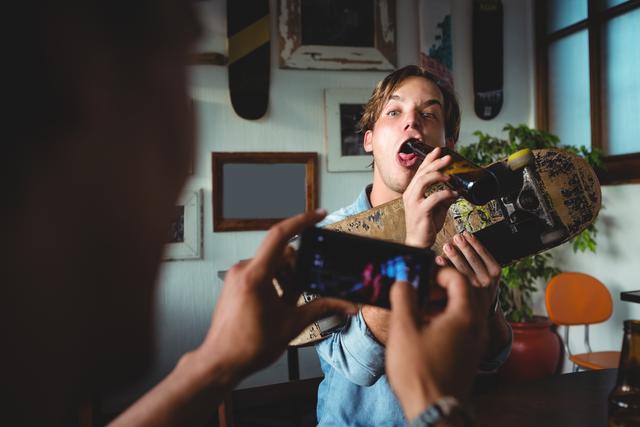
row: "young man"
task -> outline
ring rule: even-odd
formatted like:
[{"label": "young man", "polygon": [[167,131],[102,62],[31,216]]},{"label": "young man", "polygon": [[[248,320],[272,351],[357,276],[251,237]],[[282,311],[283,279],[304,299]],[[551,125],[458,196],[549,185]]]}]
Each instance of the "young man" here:
[{"label": "young man", "polygon": [[[144,372],[151,351],[153,294],[161,253],[177,196],[186,179],[194,132],[187,90],[187,66],[190,49],[198,32],[190,0],[122,0],[49,2],[36,0],[10,3],[4,13],[11,36],[11,66],[5,67],[9,111],[6,118],[0,185],[5,200],[0,215],[5,228],[0,260],[4,290],[0,312],[3,343],[0,359],[3,370],[2,424],[14,426],[77,426],[79,407],[97,392],[125,384]],[[208,335],[198,348],[184,356],[170,375],[113,423],[122,426],[202,425],[216,412],[216,404],[246,375],[273,362],[305,325],[332,312],[356,312],[352,304],[327,298],[297,309],[291,288],[283,285],[286,297],[278,297],[271,282],[283,263],[287,239],[322,218],[324,214],[312,212],[283,221],[270,231],[253,260],[236,265],[229,271]],[[411,415],[438,399],[448,383],[455,383],[451,370],[436,379],[434,365],[427,365],[415,377],[435,379],[436,389],[420,391],[407,409]],[[452,292],[452,316],[442,318],[452,327],[470,318],[467,306],[481,306],[486,298],[474,296],[462,280],[463,292]],[[403,396],[414,394],[417,387],[399,376],[395,384]],[[397,350],[406,356],[406,333],[419,333],[415,327],[399,331]],[[451,342],[447,350],[458,355],[467,348]],[[407,293],[398,306],[406,308],[412,299]],[[471,337],[481,337],[473,327],[464,327]],[[465,388],[447,388],[449,393],[460,394]],[[477,353],[483,340],[474,339]],[[419,345],[414,350],[429,352]]]},{"label": "young man", "polygon": [[[365,150],[373,154],[373,183],[363,190],[354,203],[329,215],[321,225],[325,225],[401,197],[404,203],[407,234],[405,244],[427,248],[431,246],[443,224],[447,210],[458,194],[451,190],[438,191],[425,199],[424,195],[429,186],[449,180],[440,170],[451,162],[450,156],[441,157],[441,150],[435,148],[422,162],[406,148],[407,141],[413,140],[428,146],[453,148],[459,133],[460,113],[456,98],[451,89],[428,72],[416,66],[408,66],[392,73],[378,84],[365,108],[361,121]],[[319,386],[317,416],[320,425],[402,425],[406,422],[384,374],[384,347],[388,337],[389,311],[370,306],[363,306],[356,317],[350,318],[342,329],[316,345],[325,378]],[[501,269],[495,260],[471,234],[457,236],[443,248],[446,257],[437,257],[439,265],[450,264],[466,275],[475,287],[487,287],[495,298]],[[499,309],[489,314],[489,345],[481,370],[495,370],[506,358],[510,350],[511,332]]]}]

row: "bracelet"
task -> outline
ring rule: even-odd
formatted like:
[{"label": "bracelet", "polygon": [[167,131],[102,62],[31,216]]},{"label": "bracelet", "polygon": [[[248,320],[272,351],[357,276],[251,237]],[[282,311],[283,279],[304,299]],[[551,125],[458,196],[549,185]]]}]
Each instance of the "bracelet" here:
[{"label": "bracelet", "polygon": [[437,423],[444,421],[448,421],[457,416],[463,421],[463,425],[468,427],[472,426],[471,418],[455,397],[450,396],[446,396],[439,399],[426,409],[411,422],[410,427],[435,427]]}]

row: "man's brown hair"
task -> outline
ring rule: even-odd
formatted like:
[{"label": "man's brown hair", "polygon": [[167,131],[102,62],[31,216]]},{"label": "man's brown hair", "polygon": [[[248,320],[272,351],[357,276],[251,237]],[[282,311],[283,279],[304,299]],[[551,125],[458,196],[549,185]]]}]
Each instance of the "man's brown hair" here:
[{"label": "man's brown hair", "polygon": [[359,123],[360,130],[363,134],[369,130],[373,130],[375,123],[379,117],[384,106],[398,87],[409,77],[422,77],[434,83],[441,90],[443,97],[443,104],[445,127],[445,138],[454,142],[458,139],[460,127],[460,110],[457,98],[450,84],[439,78],[424,68],[414,65],[410,65],[399,69],[391,73],[378,83],[364,109],[364,111]]}]

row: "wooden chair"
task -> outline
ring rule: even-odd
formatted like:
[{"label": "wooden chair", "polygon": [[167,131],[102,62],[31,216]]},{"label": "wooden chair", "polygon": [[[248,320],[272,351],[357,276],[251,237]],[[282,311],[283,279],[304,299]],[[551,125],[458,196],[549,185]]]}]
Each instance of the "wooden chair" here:
[{"label": "wooden chair", "polygon": [[[611,296],[608,290],[600,281],[589,275],[583,273],[565,272],[554,276],[547,285],[545,296],[547,312],[550,320],[557,325],[564,326],[564,346],[569,359],[573,364],[573,370],[586,369],[598,369],[617,368],[619,363],[620,351],[592,351],[589,340],[589,325],[603,322],[611,317],[613,304]],[[584,339],[585,353],[573,354],[569,346],[569,328],[575,325],[584,325]]]}]

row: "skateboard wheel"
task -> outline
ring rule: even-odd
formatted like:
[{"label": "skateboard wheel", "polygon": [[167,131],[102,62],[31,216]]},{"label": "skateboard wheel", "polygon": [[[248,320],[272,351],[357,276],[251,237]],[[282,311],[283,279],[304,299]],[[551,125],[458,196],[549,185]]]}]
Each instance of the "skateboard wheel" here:
[{"label": "skateboard wheel", "polygon": [[524,190],[518,195],[517,202],[520,208],[527,211],[533,211],[539,207],[540,203],[534,192],[531,190]]},{"label": "skateboard wheel", "polygon": [[510,169],[514,171],[518,170],[524,167],[528,164],[533,160],[533,156],[530,149],[522,149],[510,155],[507,160],[507,163]]}]

